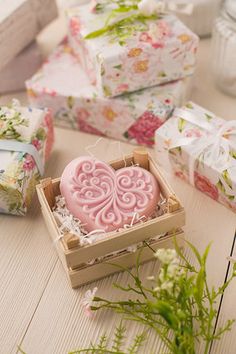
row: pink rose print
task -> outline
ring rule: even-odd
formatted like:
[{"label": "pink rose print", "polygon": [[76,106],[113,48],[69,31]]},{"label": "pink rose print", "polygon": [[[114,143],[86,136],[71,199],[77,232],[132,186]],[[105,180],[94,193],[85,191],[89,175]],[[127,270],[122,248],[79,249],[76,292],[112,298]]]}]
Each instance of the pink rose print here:
[{"label": "pink rose print", "polygon": [[180,178],[186,182],[190,183],[189,182],[189,178],[181,171],[177,171],[176,170],[175,175]]},{"label": "pink rose print", "polygon": [[193,137],[200,138],[202,136],[201,131],[200,131],[197,129],[190,129],[186,131],[185,132],[185,137]]},{"label": "pink rose print", "polygon": [[139,40],[142,42],[150,43],[153,47],[157,49],[159,48],[163,48],[165,44],[165,39],[166,37],[170,37],[172,34],[171,29],[168,24],[164,21],[160,21],[157,23],[151,23],[149,27],[149,31],[141,33]]},{"label": "pink rose print", "polygon": [[210,182],[209,179],[204,176],[202,176],[197,172],[195,172],[194,175],[194,180],[196,188],[206,194],[210,197],[215,200],[218,200],[219,195],[217,187]]},{"label": "pink rose print", "polygon": [[139,41],[152,44],[152,39],[148,34],[147,32],[144,32],[140,34]]},{"label": "pink rose print", "polygon": [[230,209],[234,212],[236,212],[236,204],[233,200],[232,202],[230,201],[229,200],[227,197],[223,196],[221,196],[219,200],[220,202],[221,203]]},{"label": "pink rose print", "polygon": [[47,136],[45,144],[45,159],[46,161],[49,157],[51,153],[54,141],[54,128],[52,115],[50,109],[45,116],[44,120],[44,124],[47,128]]},{"label": "pink rose print", "polygon": [[27,154],[23,165],[23,169],[26,171],[30,171],[34,168],[36,164],[35,165],[35,160],[33,158],[30,154]]},{"label": "pink rose print", "polygon": [[78,121],[83,120],[81,121],[86,121],[87,119],[90,115],[90,114],[87,110],[83,108],[79,108],[78,110],[77,108],[76,114],[77,112],[77,117]]},{"label": "pink rose print", "polygon": [[41,146],[41,142],[36,138],[32,140],[31,142],[32,146],[33,144],[37,150],[40,150]]},{"label": "pink rose print", "polygon": [[78,119],[78,124],[79,130],[83,131],[83,132],[96,135],[105,136],[104,134],[97,129],[88,124],[86,121]]},{"label": "pink rose print", "polygon": [[79,34],[80,30],[80,26],[79,21],[76,17],[72,17],[70,20],[69,27],[70,27],[70,31],[72,35],[73,36],[77,36]]},{"label": "pink rose print", "polygon": [[90,6],[89,11],[92,13],[96,13],[97,7],[98,4],[100,4],[96,1],[98,0],[91,0],[90,2]]},{"label": "pink rose print", "polygon": [[128,91],[129,87],[129,85],[127,84],[120,84],[119,86],[118,84],[117,90],[117,94],[120,94],[126,91]]},{"label": "pink rose print", "polygon": [[158,129],[163,123],[163,122],[159,117],[155,116],[152,112],[148,111],[146,111],[136,122],[135,124],[130,127],[127,133],[128,139],[136,139],[137,143],[143,145],[151,146],[154,145],[154,136],[156,129]]},{"label": "pink rose print", "polygon": [[104,134],[97,129],[93,127],[88,123],[87,124],[87,120],[90,115],[90,114],[87,110],[83,108],[79,108],[78,110],[77,108],[77,122],[79,130],[80,130],[87,133],[104,136]]}]

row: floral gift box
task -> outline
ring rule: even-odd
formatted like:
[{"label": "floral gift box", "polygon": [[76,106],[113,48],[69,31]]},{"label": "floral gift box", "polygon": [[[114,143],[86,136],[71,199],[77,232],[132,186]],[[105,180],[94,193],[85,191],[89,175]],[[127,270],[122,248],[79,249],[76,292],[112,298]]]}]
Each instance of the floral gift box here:
[{"label": "floral gift box", "polygon": [[185,105],[187,106],[175,110],[172,117],[156,132],[156,155],[158,160],[163,166],[167,168],[171,167],[176,175],[188,182],[213,199],[223,204],[236,212],[236,121],[226,121],[217,117],[212,113],[201,107],[191,102]]},{"label": "floral gift box", "polygon": [[30,104],[36,107],[49,107],[52,111],[54,115],[55,124],[62,127],[69,128],[103,136],[106,136],[132,143],[150,146],[154,145],[154,135],[155,131],[170,115],[175,105],[183,104],[191,89],[192,78],[188,78],[173,83],[147,89],[130,94],[123,95],[115,98],[107,98],[99,96],[96,87],[90,84],[87,75],[83,71],[80,64],[72,53],[70,48],[66,43],[58,47],[43,66],[41,70],[28,81],[26,83]]},{"label": "floral gift box", "polygon": [[0,212],[18,215],[24,215],[31,201],[36,185],[39,181],[40,177],[43,173],[45,161],[47,160],[51,151],[53,142],[53,126],[51,113],[45,109],[44,110],[20,106],[19,101],[13,100],[12,104],[8,106],[4,106],[0,107]]},{"label": "floral gift box", "polygon": [[[145,15],[138,6],[144,1],[148,2],[153,0],[134,0],[132,6],[119,5],[116,1],[111,2],[105,1],[89,4],[68,10],[69,36],[70,44],[76,54],[80,59],[83,67],[89,75],[91,82],[95,83],[100,94],[110,97],[179,79],[193,74],[195,69],[196,51],[198,44],[198,37],[173,15],[165,14],[166,15],[157,14]],[[137,10],[132,11],[133,6]]]}]

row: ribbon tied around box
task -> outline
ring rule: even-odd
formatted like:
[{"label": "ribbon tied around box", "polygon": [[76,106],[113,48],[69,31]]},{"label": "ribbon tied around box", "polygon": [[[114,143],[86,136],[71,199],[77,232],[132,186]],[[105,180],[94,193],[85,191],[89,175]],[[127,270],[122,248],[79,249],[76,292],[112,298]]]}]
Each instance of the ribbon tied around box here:
[{"label": "ribbon tied around box", "polygon": [[36,148],[33,144],[21,142],[20,141],[4,139],[0,139],[0,151],[10,151],[26,153],[32,156],[37,166],[39,172],[41,176],[44,174],[44,167],[41,156]]},{"label": "ribbon tied around box", "polygon": [[[226,121],[222,126],[217,129],[206,121],[202,121],[201,117],[196,112],[194,113],[187,109],[176,108],[173,113],[173,116],[184,119],[184,120],[197,126],[207,131],[210,135],[198,137],[185,137],[178,139],[169,147],[169,151],[176,148],[191,146],[191,153],[189,156],[189,181],[191,185],[195,186],[194,171],[195,162],[202,157],[202,161],[209,166],[218,170],[221,174],[228,169],[236,169],[236,160],[234,165],[232,162],[233,157],[230,154],[232,148],[236,150],[236,144],[226,138],[229,136],[236,135],[236,121]],[[236,197],[236,191],[232,190],[220,175],[220,180],[225,189],[226,193],[232,197]]]}]

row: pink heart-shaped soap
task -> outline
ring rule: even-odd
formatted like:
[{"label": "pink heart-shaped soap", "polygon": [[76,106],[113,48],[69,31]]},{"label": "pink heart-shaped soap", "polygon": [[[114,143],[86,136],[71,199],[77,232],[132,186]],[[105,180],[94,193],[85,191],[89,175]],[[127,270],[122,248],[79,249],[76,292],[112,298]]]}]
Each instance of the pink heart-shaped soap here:
[{"label": "pink heart-shaped soap", "polygon": [[85,156],[71,161],[66,167],[62,175],[60,185],[61,194],[65,198],[66,206],[73,215],[81,220],[85,229],[89,232],[97,229],[101,229],[107,232],[118,229],[130,223],[135,213],[139,215],[148,217],[152,215],[160,198],[160,190],[157,182],[154,176],[146,170],[140,167],[135,166],[127,167],[115,170],[109,165],[93,157]]}]

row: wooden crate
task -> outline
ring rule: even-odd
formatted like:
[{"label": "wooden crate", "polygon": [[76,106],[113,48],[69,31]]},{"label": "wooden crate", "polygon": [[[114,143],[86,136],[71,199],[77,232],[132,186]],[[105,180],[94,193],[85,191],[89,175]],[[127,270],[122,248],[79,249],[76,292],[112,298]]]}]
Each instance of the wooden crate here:
[{"label": "wooden crate", "polygon": [[[152,241],[152,248],[156,249],[166,247],[171,247],[174,235],[179,243],[182,244],[183,232],[181,229],[185,223],[185,212],[179,200],[160,172],[156,164],[150,155],[144,149],[140,150],[136,149],[132,155],[127,156],[123,159],[110,162],[110,165],[116,170],[125,166],[130,166],[137,163],[142,167],[148,169],[156,178],[160,186],[162,198],[166,200],[166,211],[163,215],[145,222],[136,224],[130,228],[120,232],[110,232],[108,237],[89,245],[81,246],[78,237],[66,232],[61,238],[59,228],[52,211],[55,201],[55,197],[60,195],[60,178],[53,179],[49,178],[44,179],[37,187],[37,191],[44,218],[52,238],[55,242],[58,253],[71,282],[72,287],[75,288],[81,285],[119,271],[116,267],[107,264],[107,261],[96,262],[92,265],[88,265],[87,262],[97,258],[126,248],[132,245],[149,240],[159,235],[166,235]],[[128,252],[124,251],[120,254],[112,257],[112,262],[130,267],[135,264],[137,252],[132,254]],[[145,244],[140,261],[144,262],[153,258],[153,253]]]}]

